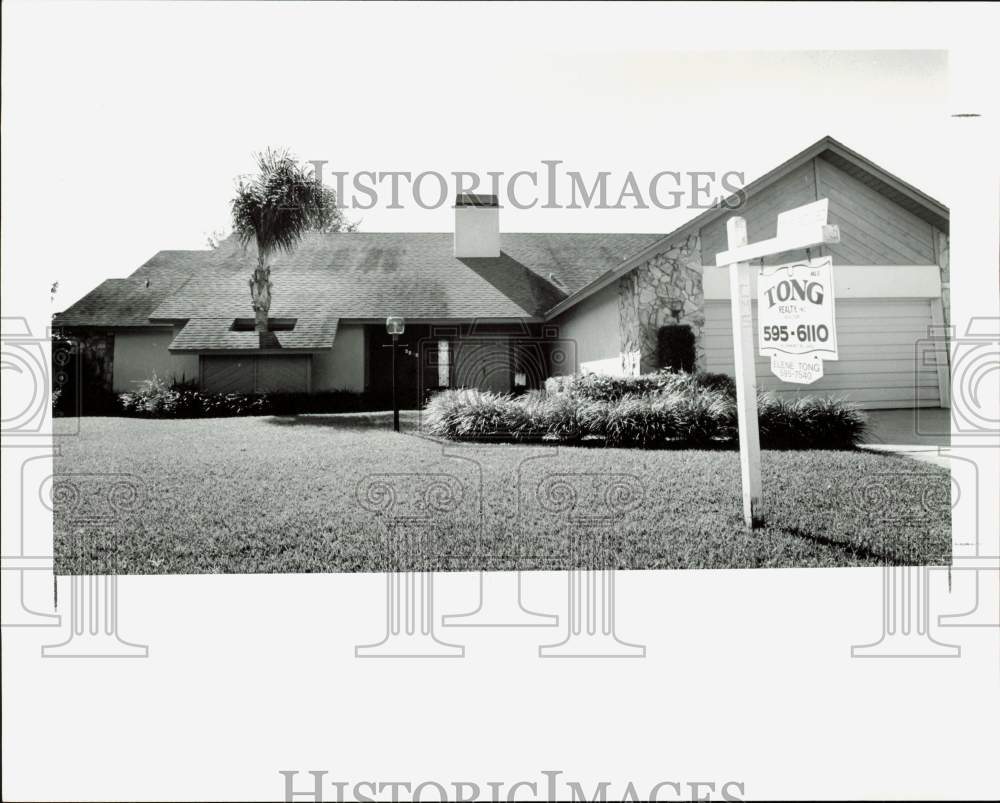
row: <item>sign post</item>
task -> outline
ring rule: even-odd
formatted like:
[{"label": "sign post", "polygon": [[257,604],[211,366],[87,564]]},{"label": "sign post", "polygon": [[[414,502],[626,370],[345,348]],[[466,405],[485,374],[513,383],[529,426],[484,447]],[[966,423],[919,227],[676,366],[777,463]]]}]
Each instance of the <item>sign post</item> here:
[{"label": "sign post", "polygon": [[[734,349],[743,509],[744,522],[751,528],[757,527],[760,520],[761,490],[761,472],[752,308],[751,265],[746,261],[730,263],[729,268],[732,326]],[[746,222],[742,217],[732,217],[727,222],[727,244],[730,251],[748,246]]]},{"label": "sign post", "polygon": [[[751,261],[781,254],[839,242],[839,227],[826,224],[828,201],[823,199],[778,215],[776,237],[752,244],[748,243],[746,221],[740,217],[732,217],[727,222],[727,251],[716,254],[716,265],[729,268],[741,472],[743,515],[746,526],[756,528],[762,524],[761,499],[762,492],[753,324],[754,272]],[[802,353],[779,356],[777,366],[787,376],[810,376],[797,361],[803,360]],[[835,330],[828,324],[833,340],[833,356],[828,358],[836,359]],[[818,340],[818,329],[804,333]],[[829,288],[830,310],[832,315],[832,284]],[[792,363],[787,366],[781,360]]]}]

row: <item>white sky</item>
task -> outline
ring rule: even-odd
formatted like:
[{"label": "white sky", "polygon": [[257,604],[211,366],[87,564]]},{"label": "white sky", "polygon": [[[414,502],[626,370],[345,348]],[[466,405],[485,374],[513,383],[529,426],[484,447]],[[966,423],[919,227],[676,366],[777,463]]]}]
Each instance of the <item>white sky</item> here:
[{"label": "white sky", "polygon": [[[470,171],[540,169],[542,159],[563,159],[565,169],[649,177],[662,170],[741,170],[751,180],[827,133],[948,204],[948,162],[942,156],[948,97],[947,15],[938,23],[923,6],[850,10],[847,6],[708,7],[580,5],[415,5],[44,3],[3,5],[3,224],[4,314],[11,314],[17,293],[60,285],[52,310],[63,309],[104,278],[127,275],[160,248],[202,248],[207,232],[226,226],[234,176],[252,168],[251,153],[269,144],[289,147],[301,159],[328,159],[332,170]],[[502,229],[510,231],[668,231],[695,213],[685,210],[547,210],[503,210]],[[363,230],[451,230],[451,209],[423,210],[410,205],[404,210],[374,209],[360,214]],[[840,47],[875,48],[893,22],[906,18],[905,51],[832,51]],[[677,45],[715,52],[670,52]],[[793,46],[814,52],[766,52]],[[864,26],[847,17],[865,13]]]}]

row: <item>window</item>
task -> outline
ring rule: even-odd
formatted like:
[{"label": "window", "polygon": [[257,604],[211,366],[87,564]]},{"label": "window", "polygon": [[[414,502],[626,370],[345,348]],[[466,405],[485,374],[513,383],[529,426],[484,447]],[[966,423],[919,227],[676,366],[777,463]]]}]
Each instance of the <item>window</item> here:
[{"label": "window", "polygon": [[451,364],[450,345],[448,340],[442,339],[438,341],[437,361],[438,373],[438,387],[450,387]]}]

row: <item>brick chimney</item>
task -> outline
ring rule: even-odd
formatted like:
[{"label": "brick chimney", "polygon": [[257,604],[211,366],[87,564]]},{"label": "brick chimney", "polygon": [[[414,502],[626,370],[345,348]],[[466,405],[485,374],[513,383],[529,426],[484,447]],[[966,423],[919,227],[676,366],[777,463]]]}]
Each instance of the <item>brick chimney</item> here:
[{"label": "brick chimney", "polygon": [[454,254],[456,258],[483,258],[500,256],[499,226],[499,207],[496,195],[483,195],[465,193],[457,195],[455,205]]}]

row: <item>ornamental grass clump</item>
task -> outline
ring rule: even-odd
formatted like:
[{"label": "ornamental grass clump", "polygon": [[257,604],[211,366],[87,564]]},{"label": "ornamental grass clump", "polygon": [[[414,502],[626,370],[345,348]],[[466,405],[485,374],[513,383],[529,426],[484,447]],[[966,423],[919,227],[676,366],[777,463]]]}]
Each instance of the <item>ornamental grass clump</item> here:
[{"label": "ornamental grass clump", "polygon": [[531,412],[532,421],[538,430],[543,432],[545,439],[566,443],[578,441],[590,433],[581,417],[582,405],[580,401],[566,394],[554,394],[526,402],[526,406]]},{"label": "ornamental grass clump", "polygon": [[[536,440],[570,444],[584,441],[603,441],[607,446],[625,448],[705,448],[736,445],[739,438],[735,396],[728,381],[717,380],[716,375],[702,375],[662,373],[654,378],[661,388],[650,392],[650,384],[633,386],[643,388],[643,392],[617,395],[622,385],[588,378],[582,383],[550,383],[545,391],[531,391],[520,397],[473,390],[448,390],[432,397],[425,410],[423,429],[429,433],[452,439],[492,439],[520,442]],[[865,436],[866,418],[854,405],[838,399],[810,397],[783,400],[771,394],[761,394],[758,401],[761,444],[768,448],[842,449],[856,446]]]},{"label": "ornamental grass clump", "polygon": [[624,447],[635,446],[642,448],[651,448],[665,445],[678,437],[678,430],[674,407],[678,399],[670,395],[657,395],[655,396],[625,396],[609,406],[607,416],[605,433],[607,445]]},{"label": "ornamental grass clump", "polygon": [[450,438],[471,440],[496,439],[521,440],[534,431],[534,423],[527,408],[508,395],[476,390],[455,390],[439,393],[431,398],[424,412],[423,427],[428,433]]},{"label": "ornamental grass clump", "polygon": [[763,394],[758,397],[758,417],[761,445],[768,448],[787,449],[836,449],[852,447],[863,441],[867,433],[867,416],[853,404],[837,398],[803,397],[792,399],[782,399],[770,394]]},{"label": "ornamental grass clump", "polygon": [[593,374],[581,374],[553,377],[545,381],[545,390],[548,395],[567,394],[594,401],[616,401],[626,396],[642,396],[675,391],[716,390],[735,399],[735,381],[725,374],[701,372],[691,373],[663,369],[657,372],[631,377],[617,377]]},{"label": "ornamental grass clump", "polygon": [[679,439],[687,445],[698,446],[707,446],[723,444],[734,439],[737,434],[737,418],[735,401],[720,391],[701,388],[695,388],[688,393],[671,393],[671,412]]}]

